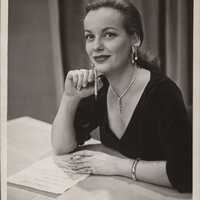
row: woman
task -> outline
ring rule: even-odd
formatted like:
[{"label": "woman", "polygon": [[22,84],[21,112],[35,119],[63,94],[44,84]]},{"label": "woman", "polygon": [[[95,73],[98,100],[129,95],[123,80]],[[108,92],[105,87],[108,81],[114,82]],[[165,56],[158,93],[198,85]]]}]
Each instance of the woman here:
[{"label": "woman", "polygon": [[[191,126],[188,119],[187,114],[180,91],[174,83],[166,77],[154,70],[151,63],[146,62],[138,52],[143,40],[143,33],[140,15],[136,8],[132,5],[131,1],[125,0],[97,0],[91,2],[86,9],[86,15],[84,19],[85,43],[86,51],[91,62],[95,69],[87,70],[88,69],[75,70],[68,72],[65,82],[65,89],[58,112],[54,121],[52,131],[52,144],[57,154],[66,154],[75,150],[78,145],[82,144],[90,137],[89,133],[99,125],[101,142],[106,146],[118,151],[126,157],[121,158],[101,152],[89,151],[80,151],[72,154],[73,158],[70,164],[71,168],[78,173],[88,173],[106,175],[119,175],[131,178],[136,181],[142,181],[168,187],[173,187],[182,192],[191,192]],[[98,94],[97,101],[94,100],[94,88],[92,84],[95,78],[95,72],[102,74]]]}]

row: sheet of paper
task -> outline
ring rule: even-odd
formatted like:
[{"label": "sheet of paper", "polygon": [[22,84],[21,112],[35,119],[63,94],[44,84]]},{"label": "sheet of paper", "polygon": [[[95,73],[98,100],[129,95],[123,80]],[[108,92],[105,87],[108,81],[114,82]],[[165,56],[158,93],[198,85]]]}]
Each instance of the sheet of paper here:
[{"label": "sheet of paper", "polygon": [[75,173],[71,171],[65,172],[54,163],[53,157],[48,157],[39,161],[38,161],[29,167],[8,178],[8,183],[25,186],[43,191],[45,191],[56,194],[60,194],[71,187],[76,184],[80,181],[88,177],[88,175],[79,174],[75,174]]}]

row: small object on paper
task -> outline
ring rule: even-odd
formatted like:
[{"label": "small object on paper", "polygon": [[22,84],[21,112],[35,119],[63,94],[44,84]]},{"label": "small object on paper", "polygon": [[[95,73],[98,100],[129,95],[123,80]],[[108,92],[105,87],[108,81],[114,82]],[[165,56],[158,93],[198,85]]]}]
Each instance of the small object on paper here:
[{"label": "small object on paper", "polygon": [[53,158],[54,157],[48,157],[44,159],[39,161],[38,161],[29,167],[23,170],[8,178],[8,183],[11,183],[17,185],[25,186],[31,188],[56,194],[62,194],[63,192],[79,182],[80,181],[88,177],[90,175],[84,174],[77,174],[72,171],[68,170],[64,172],[61,168],[57,166]]}]

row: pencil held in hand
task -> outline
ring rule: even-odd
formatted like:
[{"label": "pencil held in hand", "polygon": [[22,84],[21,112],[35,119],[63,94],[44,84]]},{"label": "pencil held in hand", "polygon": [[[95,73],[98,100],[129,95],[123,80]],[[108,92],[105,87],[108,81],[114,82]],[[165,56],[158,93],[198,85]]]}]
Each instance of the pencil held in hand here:
[{"label": "pencil held in hand", "polygon": [[94,83],[94,90],[95,100],[97,100],[98,90],[98,82],[97,77],[98,79],[97,74],[97,72],[95,68],[94,71],[95,78]]},{"label": "pencil held in hand", "polygon": [[86,70],[88,69],[73,70],[69,71],[66,78],[65,83],[65,94],[68,96],[74,96],[83,98],[91,95],[95,95],[95,99],[97,99],[97,95],[98,91],[103,85],[103,84],[99,79],[99,77],[97,77],[97,71],[93,68],[94,69]]}]

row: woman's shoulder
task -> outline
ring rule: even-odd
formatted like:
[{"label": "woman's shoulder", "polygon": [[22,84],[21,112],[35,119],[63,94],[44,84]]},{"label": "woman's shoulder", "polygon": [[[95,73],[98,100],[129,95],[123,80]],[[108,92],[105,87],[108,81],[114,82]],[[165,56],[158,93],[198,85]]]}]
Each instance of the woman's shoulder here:
[{"label": "woman's shoulder", "polygon": [[151,71],[151,76],[150,83],[151,87],[156,89],[156,91],[161,93],[164,94],[181,94],[181,90],[180,89],[174,81],[166,75],[162,74],[164,73]]},{"label": "woman's shoulder", "polygon": [[183,97],[181,91],[175,82],[173,81],[167,76],[159,72],[151,71],[150,70],[151,75],[150,80],[146,88],[145,93],[145,98],[150,100],[152,103],[152,101],[157,105],[161,105],[165,106],[174,104],[178,104],[184,102],[183,99]]}]

